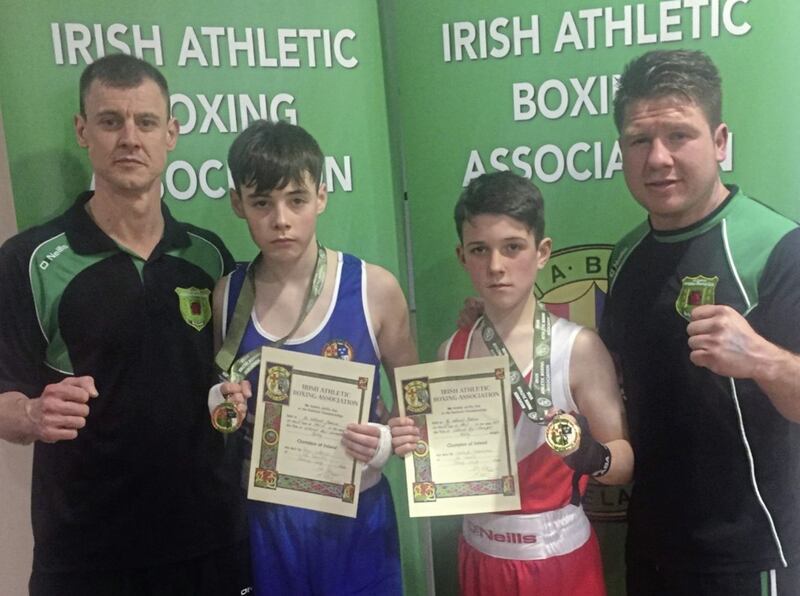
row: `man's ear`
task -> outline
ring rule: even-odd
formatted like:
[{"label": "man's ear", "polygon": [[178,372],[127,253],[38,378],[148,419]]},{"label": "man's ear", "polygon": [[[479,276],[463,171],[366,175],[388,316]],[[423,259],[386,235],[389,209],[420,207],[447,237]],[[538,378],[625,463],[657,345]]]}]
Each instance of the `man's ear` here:
[{"label": "man's ear", "polygon": [[729,129],[725,123],[721,123],[714,132],[713,137],[715,146],[717,163],[724,161],[727,155],[727,148],[729,136]]},{"label": "man's ear", "polygon": [[455,252],[456,250],[456,255],[458,260],[462,266],[465,266],[465,255],[463,245],[459,243],[456,247]]},{"label": "man's ear", "polygon": [[77,142],[79,146],[84,148],[88,147],[88,143],[85,137],[86,121],[84,117],[80,114],[75,114],[73,124],[74,122],[74,129],[76,136]]},{"label": "man's ear", "polygon": [[168,151],[172,151],[176,147],[179,135],[180,124],[178,120],[174,117],[170,117],[167,126],[167,147]]},{"label": "man's ear", "polygon": [[539,243],[537,247],[537,267],[540,271],[543,269],[549,260],[552,250],[552,240],[548,237],[544,237]]},{"label": "man's ear", "polygon": [[235,189],[230,189],[230,200],[232,208],[235,214],[239,217],[243,219],[245,218],[243,207],[242,199],[240,193]]}]

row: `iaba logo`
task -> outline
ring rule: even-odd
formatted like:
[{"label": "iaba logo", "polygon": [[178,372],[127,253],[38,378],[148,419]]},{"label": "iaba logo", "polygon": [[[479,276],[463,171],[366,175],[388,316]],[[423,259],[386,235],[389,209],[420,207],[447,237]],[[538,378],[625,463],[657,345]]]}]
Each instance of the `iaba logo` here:
[{"label": "iaba logo", "polygon": [[[596,328],[599,324],[608,288],[607,280],[608,262],[614,245],[597,245],[568,247],[554,252],[545,268],[538,275],[535,289],[536,297],[554,314],[590,328]],[[606,486],[590,480],[583,504],[587,514],[592,521],[625,521],[630,492],[630,486]]]}]

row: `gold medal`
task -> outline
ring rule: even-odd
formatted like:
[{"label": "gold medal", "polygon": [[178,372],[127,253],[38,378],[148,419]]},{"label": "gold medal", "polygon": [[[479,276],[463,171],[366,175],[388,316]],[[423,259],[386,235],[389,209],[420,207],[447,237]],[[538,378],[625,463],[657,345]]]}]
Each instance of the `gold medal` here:
[{"label": "gold medal", "polygon": [[[241,383],[261,363],[261,348],[255,348],[236,360],[236,355],[241,345],[255,300],[254,270],[260,255],[249,267],[230,321],[228,331],[222,346],[215,357],[215,362],[223,382]],[[315,266],[299,316],[293,327],[285,336],[270,344],[272,347],[279,348],[296,332],[321,294],[326,277],[327,265],[327,250],[318,242]],[[241,427],[246,416],[237,410],[236,406],[227,400],[214,408],[211,414],[212,427],[223,433],[233,433]],[[288,402],[291,376],[285,368],[277,366],[269,369],[266,396],[276,403]]]},{"label": "gold medal", "polygon": [[241,427],[244,417],[238,410],[234,404],[227,399],[215,407],[211,415],[212,426],[217,430],[226,434],[235,432]]},{"label": "gold medal", "polygon": [[576,451],[580,444],[581,429],[577,421],[572,415],[566,413],[561,413],[553,417],[546,427],[545,432],[545,440],[549,447],[556,453],[563,456],[568,455]]}]

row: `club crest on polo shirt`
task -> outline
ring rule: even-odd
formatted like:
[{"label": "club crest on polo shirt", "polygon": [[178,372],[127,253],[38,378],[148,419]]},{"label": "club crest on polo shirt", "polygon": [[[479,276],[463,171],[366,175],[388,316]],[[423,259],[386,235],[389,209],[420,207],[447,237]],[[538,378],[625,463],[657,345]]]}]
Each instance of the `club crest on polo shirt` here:
[{"label": "club crest on polo shirt", "polygon": [[324,345],[321,354],[324,357],[352,361],[354,357],[354,349],[350,343],[342,339],[337,339],[328,342]]},{"label": "club crest on polo shirt", "polygon": [[715,303],[715,290],[719,280],[719,276],[708,277],[701,275],[695,276],[686,276],[681,280],[682,286],[675,303],[676,311],[685,319],[690,320],[692,310],[697,306]]},{"label": "club crest on polo shirt", "polygon": [[211,319],[212,314],[211,310],[210,299],[210,289],[186,288],[175,287],[175,291],[179,298],[179,306],[182,317],[187,324],[199,331],[203,329]]}]

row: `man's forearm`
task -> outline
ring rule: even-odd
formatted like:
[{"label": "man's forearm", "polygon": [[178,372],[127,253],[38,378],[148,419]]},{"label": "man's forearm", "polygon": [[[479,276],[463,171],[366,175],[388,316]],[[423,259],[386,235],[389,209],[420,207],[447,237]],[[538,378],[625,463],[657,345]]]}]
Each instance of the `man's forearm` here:
[{"label": "man's forearm", "polygon": [[759,365],[753,379],[764,392],[779,412],[785,417],[793,422],[800,423],[800,356],[774,345],[774,354]]},{"label": "man's forearm", "polygon": [[19,444],[29,444],[35,440],[34,426],[26,411],[26,406],[29,400],[25,395],[19,392],[13,391],[0,394],[0,439]]}]

